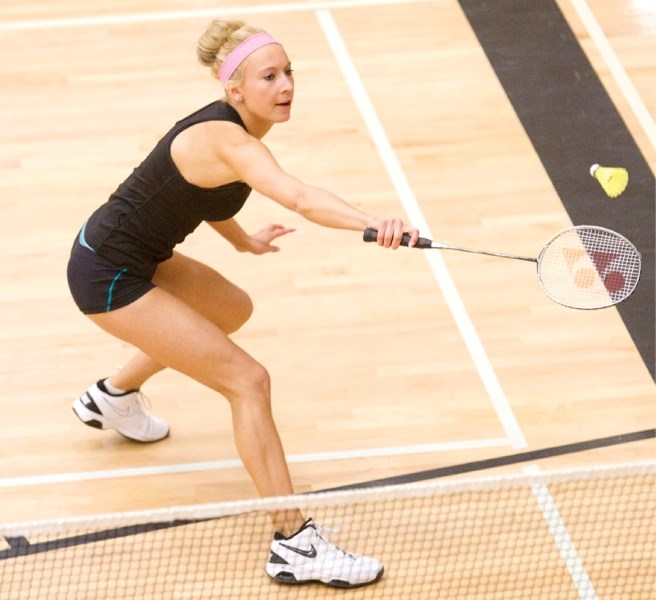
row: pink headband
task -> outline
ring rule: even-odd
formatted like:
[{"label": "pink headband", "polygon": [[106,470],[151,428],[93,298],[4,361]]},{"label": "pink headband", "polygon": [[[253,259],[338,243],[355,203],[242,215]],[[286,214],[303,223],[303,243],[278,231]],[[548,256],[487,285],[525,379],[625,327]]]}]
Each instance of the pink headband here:
[{"label": "pink headband", "polygon": [[260,32],[249,37],[239,44],[226,58],[223,62],[218,72],[218,77],[224,85],[229,81],[231,77],[242,62],[255,51],[266,45],[273,44],[280,44],[271,36],[265,32]]}]

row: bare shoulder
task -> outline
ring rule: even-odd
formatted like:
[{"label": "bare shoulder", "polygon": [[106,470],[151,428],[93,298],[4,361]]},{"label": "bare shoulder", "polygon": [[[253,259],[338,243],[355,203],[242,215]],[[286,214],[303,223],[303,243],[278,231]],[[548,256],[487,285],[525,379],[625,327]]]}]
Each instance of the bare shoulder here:
[{"label": "bare shoulder", "polygon": [[249,139],[254,139],[244,128],[237,124],[229,121],[216,121],[205,121],[192,125],[178,134],[175,139],[185,139],[191,142],[207,144],[217,148],[223,145],[230,145],[247,143]]},{"label": "bare shoulder", "polygon": [[196,132],[189,132],[195,137],[195,141],[210,149],[217,158],[230,161],[237,154],[252,154],[265,148],[261,141],[250,134],[240,125],[226,121],[208,121],[198,124],[199,128]]},{"label": "bare shoulder", "polygon": [[218,121],[205,121],[191,126],[179,133],[173,141],[170,149],[171,157],[180,172],[186,180],[193,184],[203,187],[215,187],[237,179],[241,179],[240,170],[231,157],[237,154],[244,154],[243,149],[249,146],[253,141],[258,142],[240,126],[232,122]]},{"label": "bare shoulder", "polygon": [[178,134],[173,141],[171,147],[172,156],[181,160],[185,157],[200,160],[218,160],[222,162],[233,162],[229,159],[236,154],[248,153],[252,149],[262,146],[261,142],[251,135],[242,127],[235,123],[227,121],[205,121],[190,126]]}]

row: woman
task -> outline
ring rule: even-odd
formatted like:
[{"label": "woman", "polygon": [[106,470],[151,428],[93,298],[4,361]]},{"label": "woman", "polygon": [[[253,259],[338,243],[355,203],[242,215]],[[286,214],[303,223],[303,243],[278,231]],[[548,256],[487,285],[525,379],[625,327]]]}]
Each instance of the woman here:
[{"label": "woman", "polygon": [[[272,242],[293,230],[272,224],[249,236],[233,219],[253,189],[311,221],[324,226],[351,230],[378,229],[378,245],[397,249],[404,233],[409,233],[414,244],[419,232],[398,219],[379,219],[360,212],[330,192],[304,184],[283,171],[260,140],[274,124],[288,121],[295,87],[290,62],[282,46],[268,34],[238,21],[213,21],[198,42],[198,58],[222,82],[226,96],[178,122],[110,198],[85,223],[73,247],[68,270],[69,285],[78,307],[99,327],[140,350],[116,375],[98,382],[72,404],[76,414],[85,424],[102,429],[112,428],[128,438],[148,443],[168,436],[169,426],[162,420],[143,411],[138,389],[153,375],[166,367],[174,368],[223,395],[230,402],[236,446],[260,496],[292,495],[293,489],[283,450],[271,413],[269,376],[266,369],[227,337],[245,323],[253,309],[248,295],[215,271],[173,249],[204,220],[239,251],[262,254],[279,250]],[[315,580],[343,588],[368,584],[382,577],[383,566],[376,559],[345,553],[325,541],[311,519],[305,521],[299,511],[282,511],[271,514],[275,530],[266,572],[280,582],[294,583]]]}]

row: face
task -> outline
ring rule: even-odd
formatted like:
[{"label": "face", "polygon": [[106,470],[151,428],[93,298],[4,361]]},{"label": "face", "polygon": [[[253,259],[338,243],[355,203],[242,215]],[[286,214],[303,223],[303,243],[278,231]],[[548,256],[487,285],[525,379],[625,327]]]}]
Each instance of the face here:
[{"label": "face", "polygon": [[244,108],[249,112],[251,117],[261,122],[270,124],[284,122],[290,118],[290,114],[294,91],[294,81],[290,62],[283,48],[277,44],[270,44],[259,49],[249,56],[244,67],[244,73],[242,81],[237,88],[241,95],[241,102]]}]

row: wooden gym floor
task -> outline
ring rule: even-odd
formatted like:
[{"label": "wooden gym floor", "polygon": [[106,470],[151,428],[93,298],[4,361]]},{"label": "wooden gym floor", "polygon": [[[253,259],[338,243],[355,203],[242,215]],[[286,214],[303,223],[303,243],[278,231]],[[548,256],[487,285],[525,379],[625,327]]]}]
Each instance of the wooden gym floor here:
[{"label": "wooden gym floor", "polygon": [[[105,335],[79,313],[69,296],[65,276],[68,251],[83,220],[112,192],[173,122],[216,98],[221,90],[195,60],[195,42],[211,17],[236,17],[262,26],[283,42],[295,67],[296,95],[291,122],[278,126],[264,139],[285,169],[308,182],[330,189],[368,212],[384,216],[403,214],[446,243],[534,256],[549,237],[572,222],[564,195],[508,96],[468,17],[476,17],[474,3],[457,0],[285,3],[262,0],[236,0],[223,12],[210,2],[127,0],[113,3],[27,0],[0,7],[0,111],[3,140],[0,151],[0,521],[15,521],[250,498],[255,491],[236,458],[227,403],[212,392],[172,371],[158,375],[144,388],[156,413],[171,422],[171,438],[153,445],[133,444],[114,433],[83,428],[69,408],[73,398],[128,359],[132,350]],[[561,308],[543,295],[531,266],[520,262],[453,253],[429,256],[419,251],[387,252],[362,243],[358,234],[320,229],[253,193],[238,219],[249,230],[274,221],[299,228],[281,242],[283,252],[261,257],[238,254],[204,225],[179,249],[206,262],[250,292],[256,307],[254,317],[234,338],[270,369],[274,384],[274,410],[299,493],[651,429],[656,422],[655,385],[645,358],[654,347],[639,347],[617,308],[587,312]],[[633,150],[653,169],[644,176],[653,183],[656,105],[656,10],[645,0],[561,0],[544,10],[561,11],[629,134]],[[534,461],[543,469],[654,459],[654,440],[648,439]],[[635,203],[655,201],[631,194],[609,201],[586,171],[600,157],[584,153],[572,177],[590,193],[579,201],[601,215],[613,201],[629,224],[653,239],[653,224],[632,213]],[[535,88],[536,98],[558,100],[558,74],[551,87]],[[653,331],[654,305],[640,306],[645,331]],[[594,121],[595,99],[590,99],[590,114],[597,132],[615,125]],[[576,130],[552,154],[578,142]],[[525,462],[491,472],[521,472]],[[653,274],[646,273],[644,286],[653,285]]]}]

